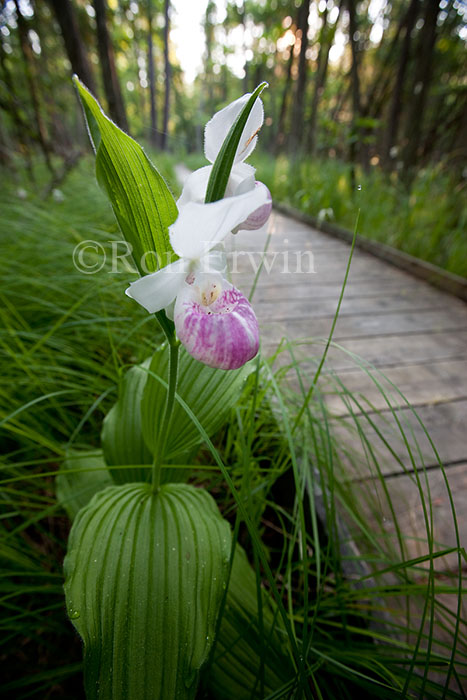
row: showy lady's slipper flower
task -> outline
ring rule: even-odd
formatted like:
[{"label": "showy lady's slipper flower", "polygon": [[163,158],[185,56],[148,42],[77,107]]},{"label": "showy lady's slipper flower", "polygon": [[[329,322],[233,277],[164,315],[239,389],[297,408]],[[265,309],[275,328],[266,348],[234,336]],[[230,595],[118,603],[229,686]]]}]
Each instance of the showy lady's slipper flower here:
[{"label": "showy lady's slipper flower", "polygon": [[179,259],[163,268],[132,283],[125,293],[151,313],[168,308],[176,298],[174,318],[177,335],[190,353],[197,359],[210,366],[225,369],[235,369],[256,355],[259,342],[258,324],[253,309],[245,297],[221,276],[225,263],[224,256],[213,249],[221,243],[228,233],[251,214],[266,203],[266,192],[256,188],[246,193],[207,204],[191,202],[182,207],[176,221],[169,229],[171,244]]},{"label": "showy lady's slipper flower", "polygon": [[198,360],[212,367],[223,369],[238,369],[257,354],[259,343],[259,332],[257,319],[250,304],[243,294],[220,275],[200,273],[189,278],[176,299],[174,318],[178,337],[189,353]]},{"label": "showy lady's slipper flower", "polygon": [[[257,99],[250,113],[239,143],[224,197],[231,197],[256,189],[264,191],[266,195],[266,202],[251,214],[235,228],[234,232],[241,230],[254,230],[262,227],[269,217],[272,207],[272,199],[268,188],[262,183],[255,181],[255,168],[243,162],[252,152],[256,145],[257,135],[262,126],[264,115],[262,101]],[[236,119],[249,99],[250,94],[245,94],[217,113],[207,124],[205,129],[204,150],[207,159],[213,164],[222,145]],[[185,182],[183,190],[177,204],[179,208],[189,202],[203,202],[212,168],[211,164],[199,169],[190,174]]]}]

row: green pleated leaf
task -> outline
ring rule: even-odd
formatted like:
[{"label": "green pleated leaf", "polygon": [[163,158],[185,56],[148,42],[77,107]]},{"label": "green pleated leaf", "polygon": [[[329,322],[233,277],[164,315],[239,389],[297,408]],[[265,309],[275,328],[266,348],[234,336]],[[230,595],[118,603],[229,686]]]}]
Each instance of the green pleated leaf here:
[{"label": "green pleated leaf", "polygon": [[68,553],[65,559],[65,589],[68,613],[84,644],[85,687],[88,700],[188,700],[195,697],[199,670],[207,658],[211,646],[220,604],[225,588],[231,544],[230,528],[220,515],[215,503],[208,493],[188,485],[166,484],[155,495],[145,483],[111,487],[96,495],[75,519],[70,535]]},{"label": "green pleated leaf", "polygon": [[[180,347],[179,371],[177,393],[192,410],[208,434],[212,435],[226,420],[231,409],[239,399],[245,381],[254,366],[251,362],[236,370],[225,371],[211,368],[199,362]],[[167,392],[163,384],[150,375],[155,374],[166,383],[168,374],[168,346],[164,345],[154,353],[150,368],[150,374],[143,393],[142,410],[142,426],[144,438],[149,449],[153,450],[158,427],[162,422]],[[202,439],[196,427],[182,406],[176,400],[174,408],[171,431],[167,441],[164,461],[173,459],[191,450],[201,443]]]},{"label": "green pleated leaf", "polygon": [[87,451],[81,451],[69,450],[62,464],[56,480],[56,493],[58,502],[66,511],[70,519],[73,520],[81,508],[88,504],[93,495],[114,483],[113,479],[107,467],[101,450]]},{"label": "green pleated leaf", "polygon": [[245,106],[236,119],[225,139],[213,165],[207,187],[205,199],[206,203],[217,201],[224,197],[239,142],[251,111],[256,100],[268,85],[265,81],[254,90]]},{"label": "green pleated leaf", "polygon": [[[148,448],[143,437],[142,424],[141,404],[145,386],[149,376],[149,370],[152,358],[148,358],[144,362],[129,369],[121,381],[118,400],[110,410],[104,420],[101,438],[105,460],[116,484],[139,482],[146,482],[150,480],[153,459],[152,452]],[[172,469],[165,467],[161,475],[161,483],[185,481],[190,470],[177,467]],[[180,450],[177,461],[183,464],[190,464],[194,456],[193,449]],[[165,461],[170,463],[170,458]]]},{"label": "green pleated leaf", "polygon": [[[214,652],[214,658],[208,678],[208,684],[216,700],[258,700],[276,691],[296,675],[293,668],[287,648],[287,635],[284,629],[275,602],[263,591],[261,606],[261,623],[259,614],[256,576],[246,557],[244,550],[237,543],[232,568],[227,597]],[[263,688],[261,691],[261,676],[263,680]]]},{"label": "green pleated leaf", "polygon": [[[132,245],[134,260],[140,272],[153,271],[176,259],[169,241],[168,228],[179,215],[173,196],[164,180],[140,146],[106,117],[98,103],[75,75],[74,82],[83,105],[90,137],[96,152],[96,172],[99,183],[107,193],[124,237]],[[144,257],[146,267],[146,271],[141,262],[145,253],[152,253]],[[159,257],[159,265],[155,254]]]},{"label": "green pleated leaf", "polygon": [[[144,442],[142,431],[141,403],[144,389],[148,376],[148,369],[151,363],[151,357],[144,362],[127,370],[120,384],[118,400],[105,417],[102,430],[101,439],[105,460],[108,466],[138,465],[152,465],[152,454]],[[142,466],[134,467],[129,466],[128,469],[110,469],[114,479],[117,484],[141,481],[147,481],[150,477],[151,469]]]}]

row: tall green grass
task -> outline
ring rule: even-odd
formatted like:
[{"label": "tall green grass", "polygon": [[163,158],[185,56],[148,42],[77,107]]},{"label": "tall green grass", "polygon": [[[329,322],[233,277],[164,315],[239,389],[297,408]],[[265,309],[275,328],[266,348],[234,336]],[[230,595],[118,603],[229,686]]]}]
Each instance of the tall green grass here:
[{"label": "tall green grass", "polygon": [[[235,540],[245,547],[257,574],[258,601],[262,590],[276,601],[277,633],[283,642],[275,651],[276,675],[284,679],[282,687],[266,690],[270,639],[261,634],[266,619],[260,611],[257,626],[242,630],[260,660],[256,678],[241,698],[462,698],[467,674],[467,641],[460,594],[465,586],[461,542],[447,548],[436,541],[432,520],[433,505],[422,458],[410,426],[406,425],[395,408],[405,400],[380,375],[354,356],[387,400],[389,421],[402,449],[396,452],[364,399],[348,391],[340,379],[328,372],[313,384],[325,346],[318,341],[298,346],[285,340],[271,360],[260,359],[225,427],[198,454],[194,481],[207,486],[232,524]],[[2,448],[0,616],[3,697],[21,698],[82,698],[80,671],[81,645],[65,615],[61,566],[70,522],[56,501],[54,478],[68,448],[99,449],[102,418],[115,400],[118,382],[126,368],[150,355],[160,338],[153,320],[122,293],[132,275],[121,264],[117,275],[107,265],[96,275],[82,275],[72,264],[75,243],[92,238],[108,249],[119,237],[110,208],[94,182],[91,162],[83,161],[62,187],[64,201],[42,201],[31,192],[25,200],[18,197],[17,183],[10,182],[0,196],[2,219],[0,366],[0,421]],[[394,517],[389,531],[383,514],[395,512],[394,499],[381,473],[386,460],[410,474],[425,514],[424,552],[416,559],[409,554],[410,536]],[[230,650],[214,649],[212,661],[220,664],[228,652],[227,677],[249,679],[239,639],[232,637]],[[326,404],[327,392],[338,393],[347,410],[347,419],[331,417]],[[213,691],[208,672],[200,697],[233,697],[231,692]],[[438,565],[445,557],[454,563],[441,574]],[[298,649],[300,664],[294,669],[290,656]]]},{"label": "tall green grass", "polygon": [[368,174],[359,167],[356,174],[356,189],[353,189],[349,166],[339,160],[303,158],[293,160],[284,155],[274,158],[268,154],[258,152],[255,157],[258,179],[268,185],[276,201],[287,203],[305,213],[317,217],[323,215],[326,219],[352,230],[357,209],[361,209],[360,233],[369,238],[385,243],[461,276],[467,277],[467,209],[464,184],[456,183],[440,164],[418,171],[409,194],[401,183],[374,167]]}]

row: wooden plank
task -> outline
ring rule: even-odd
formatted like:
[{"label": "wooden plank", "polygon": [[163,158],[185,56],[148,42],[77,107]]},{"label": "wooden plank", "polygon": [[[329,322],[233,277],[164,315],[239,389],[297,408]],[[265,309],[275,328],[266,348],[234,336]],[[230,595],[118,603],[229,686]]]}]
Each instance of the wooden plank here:
[{"label": "wooden plank", "polygon": [[[346,349],[377,367],[382,368],[415,364],[465,357],[467,345],[467,329],[449,333],[422,333],[405,336],[403,343],[399,334],[388,336],[350,340],[346,340],[344,344]],[[330,348],[325,365],[324,371],[337,371],[341,374],[361,371],[358,361],[344,351],[337,348]],[[294,357],[300,361],[303,371],[312,371],[324,350],[324,343],[313,343],[298,345],[294,348]],[[267,344],[263,338],[262,351],[264,356],[272,355],[278,344]],[[292,357],[287,353],[281,353],[279,364],[285,364],[290,363]]]},{"label": "wooden plank", "polygon": [[[422,495],[413,476],[400,475],[385,482],[396,518],[394,517],[381,484],[376,481],[358,486],[354,489],[359,496],[363,512],[379,538],[381,529],[394,547],[398,548],[395,522],[400,529],[404,542],[406,559],[410,559],[427,555],[429,551]],[[457,545],[454,522],[449,495],[441,470],[437,469],[427,472],[428,488],[425,483],[425,476],[421,474],[422,492],[425,502],[425,506],[428,510],[428,492],[431,497],[433,517],[433,537],[436,543],[434,548],[437,552]],[[461,547],[467,542],[467,500],[464,496],[467,492],[467,463],[449,467],[445,472],[453,498],[459,531]],[[456,573],[458,565],[457,554],[451,554],[433,561],[436,571],[449,570]],[[423,566],[428,569],[428,563]]]},{"label": "wooden plank", "polygon": [[[374,313],[378,314],[390,312],[395,313],[402,313],[408,311],[418,312],[445,308],[445,300],[433,291],[426,295],[420,296],[409,293],[380,294],[372,297],[344,297],[340,310],[340,316],[354,315]],[[334,316],[339,298],[327,298],[315,299],[310,295],[291,300],[287,297],[287,290],[281,299],[269,300],[263,296],[258,295],[254,302],[256,311],[259,316],[278,320],[289,319],[299,319],[308,317],[317,318]],[[465,314],[467,327],[467,308]]]},{"label": "wooden plank", "polygon": [[[311,246],[304,246],[291,248],[287,246],[281,251],[271,245],[266,252],[260,245],[253,250],[243,249],[228,252],[229,269],[234,274],[255,274],[262,260],[264,260],[264,268],[262,274],[267,275],[269,270],[273,270],[275,274],[285,276],[290,279],[297,274],[307,274],[310,269],[314,271],[314,275],[318,278],[328,278],[332,275],[344,276],[348,261],[346,256],[338,256],[328,252],[320,254],[314,252]],[[384,263],[372,260],[370,256],[357,256],[352,259],[350,271],[350,279],[364,275],[368,278],[377,278],[383,273],[402,280],[407,278],[407,273],[396,269],[390,272]]]},{"label": "wooden plank", "polygon": [[[450,466],[448,470],[459,506],[462,535],[465,541],[467,522],[467,443],[465,436],[467,417],[467,306],[449,295],[435,290],[427,283],[361,249],[356,248],[334,340],[384,370],[387,376],[417,408],[443,459],[451,464],[460,461],[462,467]],[[350,249],[348,242],[332,239],[302,223],[274,214],[269,249],[270,254],[276,252],[280,262],[267,275],[264,269],[258,281],[253,302],[262,328],[263,352],[275,349],[281,337],[286,336],[292,341],[309,337],[327,339],[339,296]],[[411,465],[400,435],[394,432],[394,417],[387,423],[388,413],[384,397],[371,380],[346,353],[333,348],[329,355],[321,386],[330,381],[329,370],[336,370],[350,391],[365,397],[366,405],[384,411],[381,417],[372,412],[371,416],[405,466]],[[420,553],[416,539],[423,536],[422,510],[412,481],[406,476],[387,479],[408,543],[409,557]],[[427,473],[435,495],[434,507],[437,538],[451,545],[453,531],[439,469],[434,468]],[[435,463],[433,451],[422,429],[406,406],[397,413],[406,426],[411,446],[418,444],[421,456],[432,467]],[[394,540],[394,528],[381,486],[373,482],[358,486],[368,491],[368,502],[390,539]],[[281,273],[280,258],[287,251],[312,251],[316,273],[312,274]],[[255,253],[259,258],[268,234],[263,230],[256,239],[251,233],[239,233],[233,250]],[[234,284],[249,291],[255,274],[248,256],[238,256],[238,272],[233,278]],[[315,342],[297,349],[297,356],[303,360],[303,368],[311,377],[315,366],[311,358],[320,358],[325,344]],[[365,461],[355,435],[347,435],[342,425],[336,429],[342,449],[359,450],[361,465]],[[397,460],[381,445],[380,452],[386,452],[383,470],[387,475],[403,471]],[[338,395],[329,392],[326,399],[330,408],[341,414],[347,411]],[[378,442],[375,430],[366,423],[365,432],[374,444]],[[438,567],[456,566],[455,558],[437,562]],[[279,360],[279,364],[287,362],[287,352]],[[298,390],[297,381],[294,377],[290,382]]]},{"label": "wooden plank", "polygon": [[[390,313],[385,314],[369,313],[352,316],[340,316],[337,321],[334,337],[335,341],[340,342],[344,340],[362,337],[369,337],[398,334],[402,337],[406,334],[425,332],[442,332],[455,331],[467,328],[467,311],[448,308],[443,310],[420,312]],[[291,341],[306,338],[328,337],[332,323],[332,317],[326,318],[317,318],[307,317],[282,321],[268,320],[259,315],[260,324],[265,342],[272,342],[286,335]]]},{"label": "wooden plank", "polygon": [[[386,380],[379,372],[373,371],[370,376],[363,372],[347,374],[341,379],[348,391],[361,398],[366,410],[385,410],[388,406],[382,390],[389,396],[393,406],[404,405],[404,400],[398,393],[391,383],[401,391],[406,400],[414,406],[425,404],[435,404],[459,398],[467,398],[467,359],[449,360],[424,364],[401,366],[387,369],[384,373]],[[339,395],[332,392],[332,384],[330,378],[323,376],[323,383],[328,392],[326,399],[327,404],[332,411],[339,415],[344,415],[349,411]],[[382,388],[381,390],[373,380],[378,381]],[[339,385],[334,381],[334,388]]]},{"label": "wooden plank", "polygon": [[376,452],[381,472],[386,475],[400,473],[407,469],[432,467],[438,464],[437,453],[444,465],[464,461],[467,455],[465,432],[467,421],[467,399],[417,408],[416,414],[409,408],[399,409],[396,413],[397,418],[388,411],[366,417],[360,416],[355,418],[344,417],[331,422],[333,436],[336,440],[342,455],[356,456],[356,470],[353,466],[348,473],[360,478],[376,476],[376,467],[365,455],[364,438],[368,440]]},{"label": "wooden plank", "polygon": [[[363,236],[359,235],[356,242],[357,247],[371,252],[374,257],[380,258],[400,270],[405,268],[414,276],[427,280],[436,287],[446,290],[467,302],[467,279],[446,271],[437,266],[414,257],[404,252]],[[326,232],[350,243],[353,237],[351,232],[333,223],[324,221],[319,223],[315,218],[306,215],[285,205],[278,205],[278,207],[291,218],[293,217],[301,221],[305,221],[312,227],[317,227]]]},{"label": "wooden plank", "polygon": [[[278,280],[273,276],[269,279],[265,276],[258,281],[254,297],[255,304],[264,300],[269,301],[286,299],[292,301],[298,299],[309,298],[316,299],[327,298],[335,301],[336,306],[339,298],[342,286],[334,280],[327,283],[315,283],[315,277],[296,276],[293,284],[284,280]],[[344,299],[364,297],[376,297],[397,293],[414,296],[420,289],[416,282],[401,285],[398,281],[391,278],[376,281],[366,278],[350,281],[346,287]],[[252,283],[252,276],[244,277],[235,276],[233,282],[241,287],[241,282],[247,289]],[[442,293],[440,298],[445,298]]]},{"label": "wooden plank", "polygon": [[[349,400],[354,412],[370,412],[387,410],[391,405],[393,408],[405,406],[408,401],[415,407],[426,405],[434,405],[467,398],[467,358],[451,359],[421,364],[409,364],[402,366],[391,367],[382,372],[374,370],[345,373],[339,377],[328,374],[322,374],[320,380],[320,388],[329,409],[333,415],[340,416],[349,414]],[[295,372],[292,368],[284,379],[292,390],[299,392],[299,382]],[[314,372],[302,372],[302,382],[308,387]]]}]

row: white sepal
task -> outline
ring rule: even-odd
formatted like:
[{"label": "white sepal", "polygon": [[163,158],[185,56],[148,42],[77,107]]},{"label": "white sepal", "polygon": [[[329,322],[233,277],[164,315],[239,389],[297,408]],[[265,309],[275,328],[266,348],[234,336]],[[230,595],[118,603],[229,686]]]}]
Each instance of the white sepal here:
[{"label": "white sepal", "polygon": [[[205,136],[204,149],[206,158],[212,163],[215,161],[221,147],[237,117],[252,94],[247,93],[230,104],[226,107],[215,114],[205,127]],[[262,101],[258,98],[255,102],[248,118],[239,143],[233,163],[237,163],[246,159],[255,148],[257,139],[257,134],[263,123],[264,113]]]},{"label": "white sepal", "polygon": [[135,300],[141,305],[150,313],[154,313],[164,308],[168,307],[175,298],[184,284],[185,279],[188,273],[188,262],[182,258],[153,273],[140,278],[131,284],[125,291],[127,295]]}]

